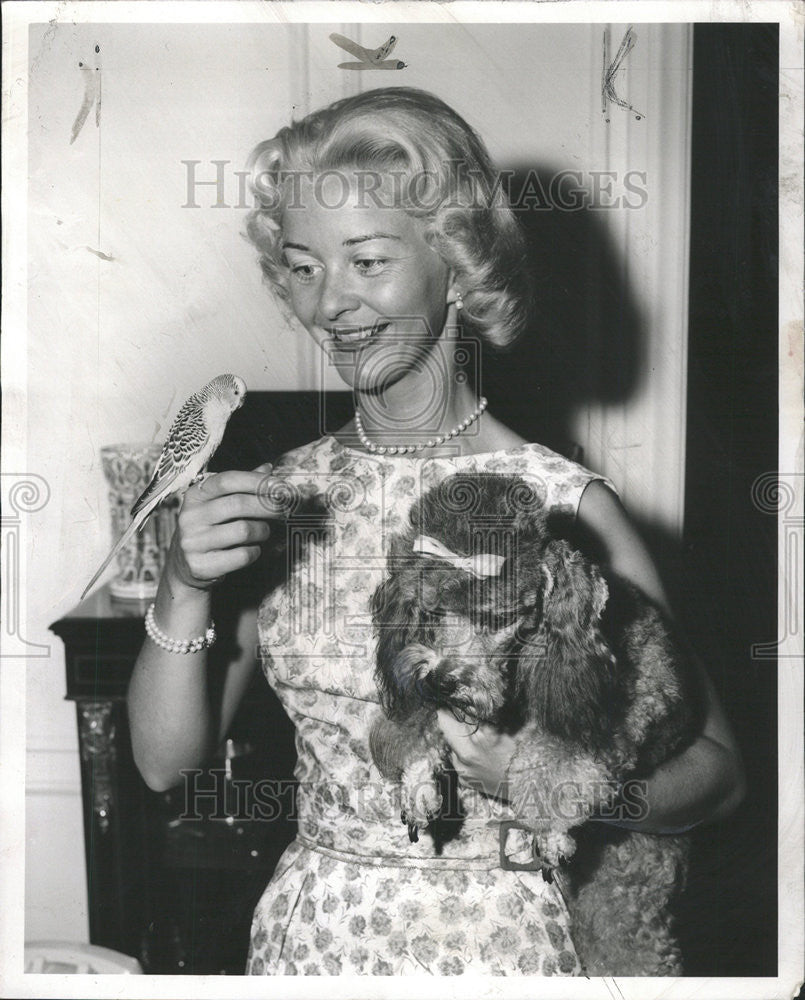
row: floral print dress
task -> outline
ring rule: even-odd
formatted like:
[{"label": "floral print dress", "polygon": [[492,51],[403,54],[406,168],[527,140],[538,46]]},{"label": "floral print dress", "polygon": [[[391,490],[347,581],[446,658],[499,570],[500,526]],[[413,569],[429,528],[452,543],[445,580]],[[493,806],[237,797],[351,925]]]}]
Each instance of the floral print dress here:
[{"label": "floral print dress", "polygon": [[[568,914],[561,893],[536,872],[500,868],[501,821],[514,818],[504,803],[477,793],[471,801],[463,796],[464,821],[457,836],[439,845],[426,829],[413,844],[400,820],[400,788],[382,777],[371,759],[367,738],[371,721],[380,708],[374,677],[374,636],[370,598],[384,575],[389,537],[405,524],[410,507],[420,495],[444,477],[460,471],[518,474],[536,488],[547,506],[575,515],[584,487],[597,476],[536,443],[490,453],[449,457],[379,456],[353,449],[329,435],[283,456],[273,471],[287,488],[283,500],[292,514],[305,498],[318,497],[327,511],[327,532],[307,530],[304,516],[290,516],[288,550],[301,552],[284,583],[267,595],[259,610],[258,625],[264,672],[296,728],[298,836],[282,856],[254,914],[247,969],[250,974],[310,975],[430,973],[440,975],[574,975],[581,970],[568,930]],[[529,861],[530,843],[524,830],[508,829],[502,848],[511,861]]]}]

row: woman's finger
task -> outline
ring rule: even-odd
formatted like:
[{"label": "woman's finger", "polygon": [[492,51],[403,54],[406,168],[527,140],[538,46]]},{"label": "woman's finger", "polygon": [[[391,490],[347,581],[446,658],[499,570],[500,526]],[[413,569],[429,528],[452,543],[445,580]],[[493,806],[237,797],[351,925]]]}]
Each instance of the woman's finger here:
[{"label": "woman's finger", "polygon": [[191,503],[184,511],[184,521],[186,526],[201,529],[211,525],[241,519],[259,519],[276,518],[281,515],[265,496],[252,493],[227,493],[217,497]]},{"label": "woman's finger", "polygon": [[220,524],[216,524],[192,534],[185,539],[185,551],[198,553],[264,543],[270,537],[270,528],[266,520],[242,518]]},{"label": "woman's finger", "polygon": [[460,721],[448,711],[440,708],[437,712],[437,716],[442,733],[449,742],[453,740],[457,741],[470,735],[475,731],[476,726]]},{"label": "woman's finger", "polygon": [[260,555],[262,550],[259,545],[253,545],[221,550],[199,554],[192,558],[191,570],[197,579],[213,582],[254,562]]},{"label": "woman's finger", "polygon": [[461,764],[466,764],[471,760],[474,753],[474,747],[472,743],[472,735],[477,727],[458,721],[450,712],[441,709],[436,712],[440,728],[445,739],[450,747],[457,762]]},{"label": "woman's finger", "polygon": [[212,474],[189,488],[186,497],[198,500],[209,500],[237,493],[256,494],[264,483],[267,475],[266,471],[256,471],[229,470]]},{"label": "woman's finger", "polygon": [[459,721],[448,711],[441,709],[437,711],[440,728],[446,740],[453,750],[466,762],[476,761],[488,753],[495,750],[502,741],[503,734],[493,727],[488,725],[481,725]]}]

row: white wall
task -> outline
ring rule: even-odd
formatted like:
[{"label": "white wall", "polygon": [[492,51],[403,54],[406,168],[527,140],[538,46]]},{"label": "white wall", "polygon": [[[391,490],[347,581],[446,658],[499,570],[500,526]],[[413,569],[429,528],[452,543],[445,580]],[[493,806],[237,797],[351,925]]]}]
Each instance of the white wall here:
[{"label": "white wall", "polygon": [[[639,43],[618,85],[648,115],[641,130],[619,110],[605,127],[600,110],[601,26],[402,25],[75,25],[67,23],[32,28],[29,124],[28,470],[46,477],[52,493],[46,509],[28,518],[27,640],[52,644],[51,656],[28,662],[28,831],[26,936],[87,938],[74,709],[65,701],[62,647],[46,626],[72,607],[108,544],[109,526],[98,449],[114,441],[159,440],[183,399],[218,372],[235,371],[255,390],[315,387],[314,351],[302,332],[289,330],[261,283],[254,252],[240,236],[245,211],[237,206],[236,176],[252,145],[286,123],[292,105],[298,114],[361,88],[404,83],[434,90],[479,129],[497,159],[559,168],[644,170],[664,183],[644,215],[609,212],[602,217],[633,274],[653,353],[639,397],[613,412],[579,412],[577,436],[599,469],[616,477],[634,509],[678,528],[681,511],[684,376],[689,30],[686,26],[639,26]],[[327,38],[333,29],[376,47],[393,32],[400,38],[395,54],[410,65],[403,73],[348,74],[335,68],[346,57]],[[72,146],[69,135],[85,89],[79,61],[91,62],[99,45],[102,86],[101,125],[96,129],[93,112]],[[185,160],[200,160],[199,176],[214,177],[213,160],[227,160],[227,208],[212,208],[213,189],[198,189],[199,209],[188,209]],[[626,26],[612,26],[615,48]]]},{"label": "white wall", "polygon": [[[107,501],[97,453],[102,445],[119,441],[160,440],[182,399],[223,370],[242,373],[252,389],[297,388],[305,383],[298,357],[299,335],[289,331],[261,282],[253,250],[240,235],[246,211],[233,207],[215,209],[213,188],[197,188],[198,209],[187,209],[187,170],[181,160],[199,159],[198,179],[215,177],[211,160],[227,160],[227,201],[237,204],[237,176],[253,144],[281,127],[290,105],[286,29],[276,26],[269,36],[246,26],[65,25],[32,27],[29,127],[28,467],[47,479],[52,494],[45,509],[28,517],[28,579],[25,639],[51,644],[51,656],[27,661],[27,938],[88,939],[75,706],[66,702],[62,643],[46,627],[73,606],[109,540]],[[96,129],[93,110],[73,145],[69,136],[85,90],[79,63],[91,61],[98,43],[102,62],[101,127]],[[101,260],[88,247],[115,259]]]}]

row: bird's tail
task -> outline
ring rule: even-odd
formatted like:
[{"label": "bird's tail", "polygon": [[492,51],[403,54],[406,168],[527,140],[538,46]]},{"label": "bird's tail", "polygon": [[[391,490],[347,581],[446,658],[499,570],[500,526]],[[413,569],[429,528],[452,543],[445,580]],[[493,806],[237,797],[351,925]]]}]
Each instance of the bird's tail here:
[{"label": "bird's tail", "polygon": [[134,518],[124,533],[114,546],[83,591],[81,597],[82,601],[84,598],[121,549],[129,540],[145,519],[145,516]]}]

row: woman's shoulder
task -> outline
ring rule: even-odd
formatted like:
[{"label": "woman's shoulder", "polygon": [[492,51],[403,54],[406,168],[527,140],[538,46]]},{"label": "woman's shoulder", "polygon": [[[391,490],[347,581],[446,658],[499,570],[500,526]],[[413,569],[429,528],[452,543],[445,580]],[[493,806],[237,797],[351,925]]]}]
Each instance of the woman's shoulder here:
[{"label": "woman's shoulder", "polygon": [[499,423],[491,442],[497,447],[490,447],[478,455],[484,471],[519,475],[527,481],[537,493],[546,507],[560,510],[575,517],[583,494],[590,482],[601,481],[614,492],[617,492],[610,480],[575,460],[535,441],[530,441]]}]

